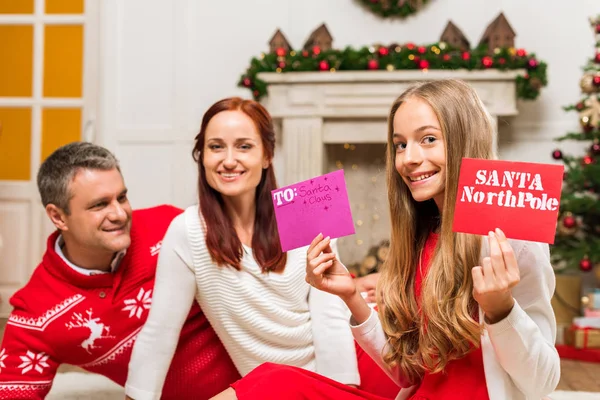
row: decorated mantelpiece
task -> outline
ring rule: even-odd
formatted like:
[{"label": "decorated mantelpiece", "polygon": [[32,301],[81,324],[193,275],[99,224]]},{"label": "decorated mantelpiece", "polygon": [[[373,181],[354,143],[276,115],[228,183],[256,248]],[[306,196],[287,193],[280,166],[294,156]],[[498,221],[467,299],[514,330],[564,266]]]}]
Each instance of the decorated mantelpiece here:
[{"label": "decorated mantelpiece", "polygon": [[[359,275],[375,270],[367,267],[373,262],[369,249],[373,250],[378,264],[377,249],[389,234],[389,219],[385,187],[384,156],[387,128],[386,121],[391,104],[400,93],[417,81],[453,78],[464,80],[474,87],[494,119],[518,115],[517,99],[535,99],[546,82],[546,65],[524,50],[514,48],[514,32],[501,14],[487,29],[475,49],[468,49],[469,41],[455,24],[450,23],[442,33],[444,41],[426,46],[420,46],[410,43],[339,50],[332,47],[333,35],[323,24],[312,33],[300,50],[294,50],[282,31],[278,29],[270,43],[270,52],[254,59],[239,83],[251,90],[255,98],[260,100],[274,117],[279,136],[276,162],[279,185],[288,185],[338,169],[344,169],[354,218],[356,222],[356,233],[353,237],[340,239],[339,249],[347,265],[364,265]],[[490,39],[502,33],[505,47],[489,49]]]},{"label": "decorated mantelpiece", "polygon": [[386,143],[386,120],[390,106],[396,97],[410,85],[417,81],[453,78],[465,80],[475,88],[494,119],[503,116],[513,116],[517,114],[516,78],[522,71],[499,71],[495,70],[475,71],[456,70],[452,71],[431,70],[426,72],[420,71],[377,71],[373,72],[359,71],[346,71],[333,74],[309,73],[263,73],[259,77],[269,84],[269,96],[263,98],[262,102],[280,125],[281,133],[281,144],[285,155],[282,184],[289,184],[323,174],[329,161],[323,146],[350,143]]},{"label": "decorated mantelpiece", "polygon": [[387,45],[378,44],[356,48],[335,49],[332,45],[334,37],[323,23],[311,33],[301,49],[294,50],[280,29],[276,31],[269,43],[270,51],[252,59],[250,65],[237,83],[241,86],[250,89],[255,98],[259,99],[267,94],[269,82],[257,75],[267,72],[281,73],[310,72],[362,71],[435,70],[463,70],[474,71],[481,70],[520,71],[514,75],[517,97],[525,99],[535,99],[539,94],[541,88],[547,84],[546,65],[524,49],[515,49],[515,32],[504,15],[500,13],[487,27],[475,48],[469,50],[470,42],[456,25],[450,21],[442,32],[439,42],[426,45],[420,45],[410,42],[404,44],[394,43]]}]

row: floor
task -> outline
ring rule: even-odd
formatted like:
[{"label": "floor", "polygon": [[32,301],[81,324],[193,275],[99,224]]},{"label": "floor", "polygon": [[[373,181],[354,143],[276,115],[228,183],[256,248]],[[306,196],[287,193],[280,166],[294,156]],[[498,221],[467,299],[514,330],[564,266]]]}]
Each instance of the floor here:
[{"label": "floor", "polygon": [[[568,360],[561,360],[561,380],[556,390],[563,391],[600,392],[600,380],[596,377],[600,376],[600,363],[590,363]],[[76,367],[62,365],[58,372],[72,372],[81,371]],[[0,337],[2,337],[6,320],[0,318]]]},{"label": "floor", "polygon": [[600,392],[600,381],[598,378],[600,375],[600,363],[589,363],[570,360],[561,360],[561,379],[559,384],[557,390],[572,391]]}]

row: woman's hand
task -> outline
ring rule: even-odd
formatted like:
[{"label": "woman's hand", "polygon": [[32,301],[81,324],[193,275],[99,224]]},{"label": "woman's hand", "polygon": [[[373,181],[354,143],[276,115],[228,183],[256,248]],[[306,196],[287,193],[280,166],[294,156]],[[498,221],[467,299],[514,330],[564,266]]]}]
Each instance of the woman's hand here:
[{"label": "woman's hand", "polygon": [[514,305],[514,301],[511,290],[520,280],[520,273],[514,252],[505,235],[499,228],[494,232],[490,232],[488,237],[490,252],[490,257],[483,258],[483,266],[477,266],[472,269],[473,283],[473,294],[474,298],[482,309],[485,315],[487,322],[491,324],[496,323],[507,317]]},{"label": "woman's hand", "polygon": [[306,281],[312,286],[320,290],[339,296],[343,299],[351,298],[357,292],[356,285],[351,275],[344,265],[337,259],[330,246],[330,237],[323,238],[323,234],[319,234],[312,242],[307,250]]}]

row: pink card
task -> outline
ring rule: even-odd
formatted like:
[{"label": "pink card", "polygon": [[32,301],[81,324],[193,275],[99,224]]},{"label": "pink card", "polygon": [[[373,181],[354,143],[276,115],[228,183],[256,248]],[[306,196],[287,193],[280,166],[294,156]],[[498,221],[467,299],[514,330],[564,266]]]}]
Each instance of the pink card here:
[{"label": "pink card", "polygon": [[498,227],[510,238],[548,243],[553,244],[554,240],[562,186],[564,166],[560,165],[463,158],[461,166],[453,225],[453,231],[484,235]]},{"label": "pink card", "polygon": [[277,189],[272,191],[272,196],[281,243],[282,250],[286,251],[309,245],[320,232],[326,237],[337,238],[355,233],[354,225],[349,202],[343,170],[338,170],[315,178]]}]

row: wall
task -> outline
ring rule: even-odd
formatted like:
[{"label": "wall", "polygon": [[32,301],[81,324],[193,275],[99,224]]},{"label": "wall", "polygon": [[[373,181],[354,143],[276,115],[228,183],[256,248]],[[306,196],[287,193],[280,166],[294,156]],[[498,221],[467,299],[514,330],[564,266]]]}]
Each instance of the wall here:
[{"label": "wall", "polygon": [[[122,160],[134,207],[141,207],[169,201],[183,207],[195,201],[195,167],[190,158],[191,144],[204,110],[217,99],[233,95],[249,96],[250,92],[235,86],[251,57],[268,50],[268,40],[277,28],[281,28],[294,47],[301,47],[308,34],[323,21],[329,26],[336,47],[396,42],[432,43],[437,40],[449,18],[460,27],[473,44],[477,43],[490,21],[502,10],[517,33],[516,45],[526,49],[548,63],[549,84],[536,102],[521,102],[519,117],[500,121],[500,154],[505,159],[544,162],[551,162],[550,153],[557,145],[552,139],[579,125],[576,114],[563,112],[561,106],[578,101],[581,67],[593,53],[593,35],[587,19],[600,11],[596,0],[581,0],[574,2],[539,0],[499,0],[494,2],[466,0],[433,0],[419,13],[404,21],[382,20],[365,10],[354,0],[258,0],[252,1],[234,0],[219,2],[179,0],[173,2],[166,0],[106,0],[102,5],[102,73],[99,141],[112,148]],[[578,144],[560,144],[566,150],[580,149]]]}]

